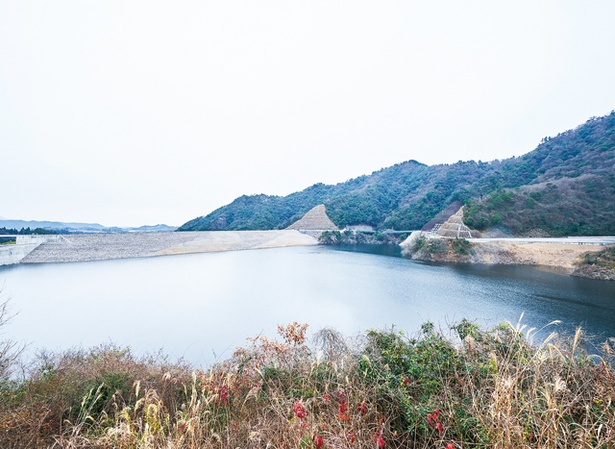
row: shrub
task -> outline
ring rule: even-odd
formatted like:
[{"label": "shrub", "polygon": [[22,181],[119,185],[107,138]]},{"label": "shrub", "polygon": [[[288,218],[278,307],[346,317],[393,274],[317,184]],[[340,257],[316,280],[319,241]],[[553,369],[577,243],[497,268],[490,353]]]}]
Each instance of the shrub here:
[{"label": "shrub", "polygon": [[595,265],[604,267],[610,269],[615,270],[615,247],[610,247],[598,252],[591,252],[584,255],[583,262],[588,265]]},{"label": "shrub", "polygon": [[451,241],[451,245],[453,249],[453,250],[456,254],[465,255],[470,254],[472,246],[470,242],[467,239],[463,238],[456,238],[452,240]]},{"label": "shrub", "polygon": [[149,448],[322,447],[507,448],[612,447],[615,443],[615,376],[611,365],[612,343],[605,343],[604,358],[586,355],[580,330],[573,339],[557,342],[551,337],[538,346],[531,344],[532,333],[519,325],[504,324],[487,331],[466,320],[450,326],[454,337],[447,337],[431,323],[425,323],[416,336],[395,329],[371,330],[351,342],[330,328],[317,333],[312,347],[306,340],[307,326],[294,323],[278,328],[281,340],[261,336],[251,339],[228,360],[201,372],[183,365],[170,365],[159,359],[137,360],[127,350],[108,347],[50,357],[28,378],[7,386],[3,399],[10,396],[14,401],[3,400],[0,410],[0,448]]}]

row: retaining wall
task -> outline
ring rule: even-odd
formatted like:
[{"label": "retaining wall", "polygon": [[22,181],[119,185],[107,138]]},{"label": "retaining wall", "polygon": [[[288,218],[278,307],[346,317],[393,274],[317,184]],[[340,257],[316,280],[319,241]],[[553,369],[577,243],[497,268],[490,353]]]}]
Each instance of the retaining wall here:
[{"label": "retaining wall", "polygon": [[27,244],[20,244],[0,245],[0,266],[5,265],[10,265],[19,263],[39,245],[39,243],[31,243]]},{"label": "retaining wall", "polygon": [[0,245],[0,266],[5,265],[11,265],[19,263],[41,244],[49,242],[58,242],[62,236],[56,235],[18,235],[13,237],[15,238],[15,244],[10,244]]}]

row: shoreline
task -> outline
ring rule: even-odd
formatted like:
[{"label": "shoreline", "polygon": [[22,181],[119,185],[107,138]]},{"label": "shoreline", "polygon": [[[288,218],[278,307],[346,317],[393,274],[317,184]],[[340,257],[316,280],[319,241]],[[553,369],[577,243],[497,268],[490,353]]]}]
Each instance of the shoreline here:
[{"label": "shoreline", "polygon": [[[212,231],[137,233],[69,234],[42,242],[33,248],[30,244],[30,252],[16,263],[6,263],[2,265],[84,262],[217,252],[297,246],[312,246],[320,244],[316,236],[295,230],[269,230],[265,231]],[[615,280],[615,271],[581,263],[587,254],[596,253],[615,246],[615,237],[513,238],[467,238],[468,247],[461,251],[452,246],[453,239],[439,237],[429,233],[416,232],[399,244],[403,255],[416,260],[454,263],[544,266],[563,274],[603,280]],[[426,244],[416,245],[421,238]]]},{"label": "shoreline", "polygon": [[594,267],[583,263],[585,256],[592,253],[597,253],[606,249],[615,247],[615,237],[575,237],[553,238],[492,238],[488,239],[476,238],[464,240],[468,246],[457,247],[453,244],[454,239],[442,238],[427,234],[414,234],[401,244],[402,254],[413,259],[427,261],[496,265],[523,265],[547,267],[562,274],[601,280],[615,280],[615,270],[599,267]]}]

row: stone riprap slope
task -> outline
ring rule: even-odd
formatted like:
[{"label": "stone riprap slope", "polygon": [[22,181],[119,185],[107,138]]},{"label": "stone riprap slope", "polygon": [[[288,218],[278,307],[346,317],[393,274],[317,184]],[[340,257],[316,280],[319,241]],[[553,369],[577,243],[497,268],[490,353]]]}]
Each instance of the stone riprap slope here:
[{"label": "stone riprap slope", "polygon": [[[458,211],[449,217],[445,222],[440,225],[436,225],[432,228],[434,233],[443,237],[455,238],[470,238],[474,237],[471,230],[463,223],[463,206]],[[474,236],[479,236],[476,231]]]},{"label": "stone riprap slope", "polygon": [[285,229],[292,230],[307,230],[311,231],[318,230],[322,231],[327,230],[338,230],[339,228],[331,221],[326,212],[325,206],[321,204],[313,208],[309,211],[300,219]]},{"label": "stone riprap slope", "polygon": [[57,242],[43,243],[22,260],[21,263],[42,263],[91,261],[145,257],[236,250],[257,249],[292,246],[317,245],[317,239],[295,231],[229,231],[145,233],[107,234],[79,234],[65,235]]}]

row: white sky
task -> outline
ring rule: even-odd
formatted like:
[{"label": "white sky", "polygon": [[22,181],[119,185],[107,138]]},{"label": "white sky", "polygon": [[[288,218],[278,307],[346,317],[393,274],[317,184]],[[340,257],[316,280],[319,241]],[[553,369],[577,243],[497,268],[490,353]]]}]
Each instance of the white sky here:
[{"label": "white sky", "polygon": [[210,212],[243,194],[288,194],[318,182],[335,183],[410,159],[429,164],[499,159],[531,152],[543,137],[559,133],[615,109],[615,1],[455,1],[291,1],[174,1],[0,0],[0,215],[7,218],[94,222],[106,225],[179,224]]}]

